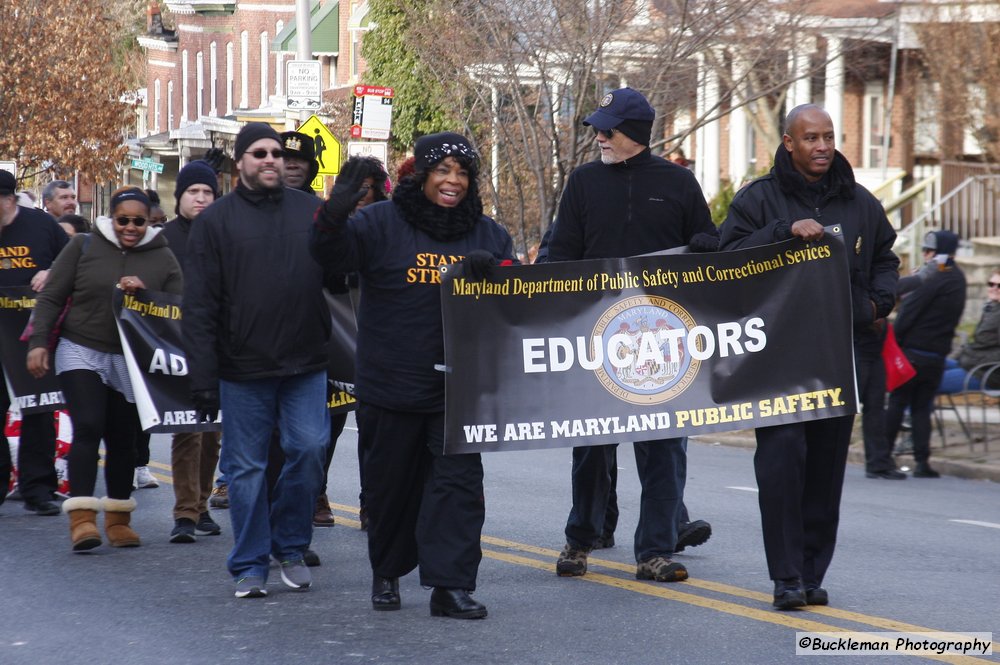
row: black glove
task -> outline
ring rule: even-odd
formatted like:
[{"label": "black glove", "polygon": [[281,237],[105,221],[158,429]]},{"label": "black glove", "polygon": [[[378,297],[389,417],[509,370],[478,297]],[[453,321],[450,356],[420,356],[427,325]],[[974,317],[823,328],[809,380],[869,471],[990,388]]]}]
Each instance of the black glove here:
[{"label": "black glove", "polygon": [[196,412],[196,418],[197,422],[214,422],[217,418],[220,407],[219,394],[217,390],[201,390],[192,392],[192,398]]},{"label": "black glove", "polygon": [[691,237],[688,243],[689,252],[698,253],[715,252],[719,251],[720,237],[717,229],[713,232],[704,232],[698,233]]},{"label": "black glove", "polygon": [[368,191],[363,187],[364,181],[363,177],[342,174],[336,181],[328,199],[323,206],[323,211],[326,222],[331,225],[343,224],[355,209],[358,203]]},{"label": "black glove", "polygon": [[217,174],[222,172],[224,162],[226,158],[226,154],[221,148],[213,147],[208,150],[204,156],[203,160],[209,164]]},{"label": "black glove", "polygon": [[481,281],[492,278],[493,273],[493,269],[498,263],[496,258],[490,253],[484,250],[473,250],[467,254],[463,261],[464,273],[470,280],[477,281]]}]

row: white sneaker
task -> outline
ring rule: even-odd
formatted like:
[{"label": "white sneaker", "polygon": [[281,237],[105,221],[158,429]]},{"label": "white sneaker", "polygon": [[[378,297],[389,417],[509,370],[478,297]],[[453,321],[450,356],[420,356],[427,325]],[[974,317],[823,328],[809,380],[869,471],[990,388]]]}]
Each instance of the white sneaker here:
[{"label": "white sneaker", "polygon": [[147,466],[141,466],[135,468],[134,486],[136,489],[149,488],[157,488],[159,483],[149,470]]}]

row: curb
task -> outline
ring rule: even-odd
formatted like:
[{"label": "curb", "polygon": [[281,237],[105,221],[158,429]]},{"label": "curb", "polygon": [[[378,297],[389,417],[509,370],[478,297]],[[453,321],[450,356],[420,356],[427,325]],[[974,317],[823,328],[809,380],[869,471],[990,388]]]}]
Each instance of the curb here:
[{"label": "curb", "polygon": [[[1000,444],[997,450],[968,454],[976,456],[972,459],[956,459],[950,456],[957,452],[948,448],[958,448],[954,445],[944,449],[934,446],[932,441],[931,461],[934,468],[944,476],[1000,483]],[[735,431],[691,436],[693,440],[707,444],[718,444],[739,448],[752,449],[756,447],[753,430],[739,430]],[[848,452],[848,463],[864,466],[865,456],[860,437],[855,437]],[[915,464],[911,455],[900,455],[895,457],[898,465],[911,467]],[[980,442],[975,445],[985,445]]]}]

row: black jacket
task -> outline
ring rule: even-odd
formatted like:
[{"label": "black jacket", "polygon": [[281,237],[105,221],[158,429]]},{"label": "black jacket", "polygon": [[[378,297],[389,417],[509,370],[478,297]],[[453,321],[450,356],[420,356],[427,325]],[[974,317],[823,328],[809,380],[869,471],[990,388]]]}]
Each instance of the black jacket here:
[{"label": "black jacket", "polygon": [[123,353],[112,301],[115,286],[122,276],[137,275],[149,290],[180,294],[183,288],[183,278],[177,261],[163,237],[162,229],[150,226],[139,244],[129,249],[123,249],[115,234],[111,218],[99,217],[91,234],[78,234],[66,246],[53,263],[46,285],[39,295],[35,309],[35,324],[29,345],[32,349],[46,346],[51,331],[70,296],[72,303],[61,326],[61,336],[86,347],[108,353]]},{"label": "black jacket", "polygon": [[609,166],[597,160],[583,165],[571,172],[561,198],[548,246],[548,261],[627,257],[683,246],[697,233],[715,233],[715,227],[700,187],[690,170],[651,154],[648,148],[633,158]]},{"label": "black jacket", "polygon": [[179,215],[173,219],[167,222],[163,227],[162,235],[168,243],[183,271],[184,270],[187,259],[187,247],[192,221],[181,215]]},{"label": "black jacket", "polygon": [[960,321],[966,300],[966,278],[952,259],[940,266],[902,299],[894,326],[898,344],[904,351],[936,355],[942,360],[950,353],[955,330]]},{"label": "black jacket", "polygon": [[721,229],[721,249],[725,250],[766,245],[791,239],[791,224],[801,219],[812,218],[825,226],[839,224],[842,228],[848,259],[855,331],[877,335],[872,325],[875,319],[887,316],[894,306],[899,260],[892,250],[896,235],[879,201],[854,180],[853,168],[838,151],[830,169],[819,183],[810,185],[793,167],[789,152],[782,145],[776,153],[775,164],[770,173],[749,183],[735,195]]},{"label": "black jacket", "polygon": [[360,297],[356,361],[356,393],[359,400],[387,409],[418,412],[435,412],[444,410],[444,373],[434,367],[444,363],[443,331],[440,292],[440,265],[459,261],[471,250],[486,250],[499,259],[513,259],[512,241],[506,230],[490,218],[483,216],[464,237],[448,241],[437,240],[404,220],[396,202],[384,201],[364,207],[343,224],[332,221],[321,208],[313,240],[313,251],[317,260],[330,270],[340,272],[357,272],[360,276]]},{"label": "black jacket", "polygon": [[309,236],[319,199],[289,188],[268,193],[248,190],[240,184],[235,191],[219,199],[199,214],[197,223],[192,225],[186,252],[183,329],[193,391],[217,389],[219,379],[234,381],[300,374],[324,369],[328,362],[327,344],[331,327],[329,311],[323,296],[324,272],[309,255]]}]

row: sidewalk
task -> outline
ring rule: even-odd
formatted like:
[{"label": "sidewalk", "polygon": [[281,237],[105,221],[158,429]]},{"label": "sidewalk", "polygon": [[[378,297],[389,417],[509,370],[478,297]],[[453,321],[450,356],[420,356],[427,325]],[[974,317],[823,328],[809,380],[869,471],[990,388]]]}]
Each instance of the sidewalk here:
[{"label": "sidewalk", "polygon": [[[986,433],[990,438],[985,440],[981,407],[973,406],[971,410],[971,423],[966,423],[973,438],[971,443],[963,431],[955,413],[948,410],[937,410],[942,417],[947,446],[942,445],[942,437],[935,422],[931,442],[931,466],[943,475],[971,479],[1000,482],[1000,408],[993,406],[987,409]],[[701,435],[692,438],[705,442],[717,442],[727,445],[751,448],[755,447],[753,430],[741,430],[732,432]],[[860,415],[856,419],[847,462],[861,465],[865,462]],[[912,455],[899,455],[895,457],[898,468],[908,471],[914,467]],[[966,421],[966,410],[964,405],[958,405],[958,416]],[[900,443],[908,442],[909,432],[901,432]]]}]

